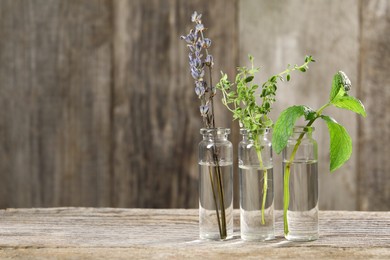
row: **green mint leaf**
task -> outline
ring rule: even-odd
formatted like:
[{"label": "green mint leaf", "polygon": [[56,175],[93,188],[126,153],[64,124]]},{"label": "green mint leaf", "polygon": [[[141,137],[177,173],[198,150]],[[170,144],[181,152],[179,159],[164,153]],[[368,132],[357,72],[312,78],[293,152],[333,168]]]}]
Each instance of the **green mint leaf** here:
[{"label": "green mint leaf", "polygon": [[340,73],[336,73],[333,78],[331,91],[330,93],[329,100],[332,102],[339,93],[340,89],[342,89],[343,86],[342,81],[342,75],[341,77]]},{"label": "green mint leaf", "polygon": [[347,96],[342,96],[335,99],[331,102],[334,106],[352,111],[363,116],[364,117],[366,116],[366,112],[364,106],[360,100],[355,98],[351,96],[345,95]]},{"label": "green mint leaf", "polygon": [[350,157],[352,153],[352,142],[351,138],[345,128],[339,124],[332,118],[328,116],[322,115],[321,117],[327,124],[329,132],[330,138],[330,171],[332,172],[343,165]]},{"label": "green mint leaf", "polygon": [[292,106],[283,111],[280,115],[275,124],[273,131],[272,142],[272,146],[275,152],[278,154],[286,147],[289,138],[292,134],[295,123],[298,118],[306,114],[308,109],[306,106]]}]

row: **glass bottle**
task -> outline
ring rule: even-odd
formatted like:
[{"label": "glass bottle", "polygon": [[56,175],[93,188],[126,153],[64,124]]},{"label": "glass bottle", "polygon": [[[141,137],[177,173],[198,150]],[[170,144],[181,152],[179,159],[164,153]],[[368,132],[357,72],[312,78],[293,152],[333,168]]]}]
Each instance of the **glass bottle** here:
[{"label": "glass bottle", "polygon": [[283,151],[283,165],[284,187],[284,200],[288,199],[287,219],[285,219],[285,238],[292,241],[308,241],[315,240],[319,237],[318,226],[318,162],[318,153],[317,142],[313,139],[312,134],[315,127],[305,127],[301,126],[293,128],[293,134],[289,139],[286,147]]},{"label": "glass bottle", "polygon": [[199,144],[199,218],[200,238],[204,239],[221,240],[227,239],[233,237],[233,150],[231,142],[227,139],[230,129],[226,128],[204,128],[199,131],[203,135],[203,139]]},{"label": "glass bottle", "polygon": [[274,238],[274,198],[273,175],[272,148],[269,138],[270,128],[265,128],[260,131],[259,136],[252,136],[250,132],[245,129],[241,129],[242,140],[239,144],[239,164],[240,194],[240,216],[241,238],[245,240],[268,240]]}]

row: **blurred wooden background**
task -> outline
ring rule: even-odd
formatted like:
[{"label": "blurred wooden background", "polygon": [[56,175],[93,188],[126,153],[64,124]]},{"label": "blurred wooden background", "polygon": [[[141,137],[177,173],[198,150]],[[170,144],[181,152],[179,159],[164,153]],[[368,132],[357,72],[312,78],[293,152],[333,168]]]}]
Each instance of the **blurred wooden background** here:
[{"label": "blurred wooden background", "polygon": [[[194,9],[203,14],[208,35],[213,41],[212,52],[216,62],[214,78],[218,78],[220,69],[233,76],[237,65],[247,64],[247,53],[254,55],[256,64],[263,69],[259,82],[284,69],[287,64],[302,63],[306,54],[313,55],[317,60],[304,75],[294,74],[290,83],[281,85],[273,113],[274,117],[283,109],[292,104],[301,103],[317,107],[326,101],[333,73],[344,70],[352,79],[353,91],[366,105],[368,116],[365,120],[347,111],[333,111],[336,119],[347,127],[354,141],[354,152],[350,162],[331,175],[328,170],[328,139],[325,126],[318,124],[316,134],[320,151],[320,209],[390,210],[390,111],[388,107],[390,99],[390,0],[293,0],[289,1],[251,0],[198,0],[194,1],[174,0],[118,0],[114,1],[70,0],[0,0],[0,208],[14,207],[90,206],[135,207],[197,207],[197,145],[200,140],[199,129],[201,125],[198,110],[198,101],[194,93],[187,62],[187,50],[179,36],[188,32],[191,25],[189,18]],[[239,139],[237,123],[231,123],[231,115],[218,105],[218,126],[231,127],[234,132],[231,139],[236,148]],[[280,208],[282,199],[280,158],[275,156],[276,206]],[[238,196],[236,184],[235,203],[237,207]]]}]

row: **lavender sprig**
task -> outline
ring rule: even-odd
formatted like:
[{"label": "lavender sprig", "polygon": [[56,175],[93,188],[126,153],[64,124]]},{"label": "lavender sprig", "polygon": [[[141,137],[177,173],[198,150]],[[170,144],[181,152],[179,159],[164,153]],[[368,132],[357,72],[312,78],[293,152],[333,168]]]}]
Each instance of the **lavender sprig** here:
[{"label": "lavender sprig", "polygon": [[[191,75],[195,82],[195,93],[201,101],[200,110],[201,115],[206,128],[215,128],[214,114],[213,97],[215,96],[216,90],[212,84],[212,77],[211,72],[214,64],[213,60],[213,56],[209,54],[209,49],[211,45],[211,41],[209,38],[205,38],[204,34],[205,28],[201,20],[202,14],[198,14],[195,10],[191,17],[191,21],[195,23],[195,28],[190,30],[190,32],[185,36],[179,37],[186,42],[189,49],[189,62]],[[208,67],[209,81],[208,85],[205,79],[205,67]]]},{"label": "lavender sprig", "polygon": [[[209,49],[211,45],[211,41],[209,38],[205,38],[204,32],[206,29],[201,20],[202,15],[195,11],[191,17],[191,21],[195,23],[195,28],[190,30],[189,34],[179,37],[186,42],[189,50],[189,62],[191,75],[195,82],[195,93],[201,101],[200,109],[200,113],[203,119],[204,126],[207,128],[215,128],[214,111],[213,98],[216,93],[216,89],[213,85],[212,80],[212,68],[214,64],[212,55],[209,54]],[[209,174],[216,211],[216,215],[221,239],[225,239],[227,236],[227,232],[225,208],[224,195],[222,181],[222,175],[221,168],[219,164],[219,150],[213,145],[210,153],[210,157],[213,162],[213,166],[209,168]],[[209,81],[207,84],[205,77],[205,67],[208,68]],[[216,182],[212,181],[216,178]]]}]

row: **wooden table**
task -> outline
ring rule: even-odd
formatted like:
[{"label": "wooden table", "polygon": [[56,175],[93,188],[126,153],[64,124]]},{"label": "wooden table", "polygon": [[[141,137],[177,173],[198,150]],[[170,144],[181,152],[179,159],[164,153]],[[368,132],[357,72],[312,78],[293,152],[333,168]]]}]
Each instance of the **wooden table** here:
[{"label": "wooden table", "polygon": [[235,209],[235,234],[233,239],[223,242],[198,240],[198,211],[194,209],[124,209],[102,208],[54,208],[40,209],[9,209],[0,211],[0,258],[11,258],[34,259],[48,258],[67,259],[111,259],[115,258],[128,259],[246,259],[280,258],[298,259],[330,259],[334,258],[357,259],[390,259],[390,212],[364,212],[320,211],[320,239],[312,242],[299,243],[286,241],[282,234],[282,219],[280,210],[276,212],[276,239],[268,242],[244,242],[239,237],[239,211]]}]

